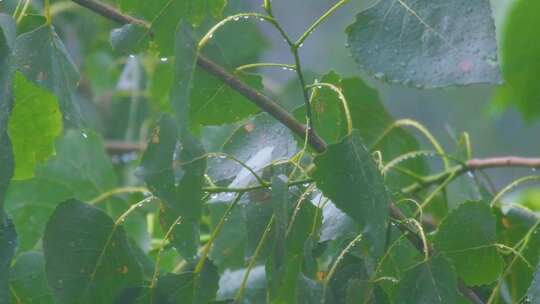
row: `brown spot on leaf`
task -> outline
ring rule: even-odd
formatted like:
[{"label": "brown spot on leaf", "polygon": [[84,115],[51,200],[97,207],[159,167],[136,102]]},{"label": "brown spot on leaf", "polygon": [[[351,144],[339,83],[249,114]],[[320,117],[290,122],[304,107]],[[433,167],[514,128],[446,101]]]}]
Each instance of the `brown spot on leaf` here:
[{"label": "brown spot on leaf", "polygon": [[123,266],[119,269],[119,272],[123,274],[127,274],[129,270],[129,268],[125,265]]},{"label": "brown spot on leaf", "polygon": [[154,127],[151,138],[151,142],[154,144],[159,144],[160,140],[159,137],[160,129],[161,128],[157,127],[155,129]]},{"label": "brown spot on leaf", "polygon": [[249,122],[250,123],[246,123],[243,127],[246,132],[250,133],[255,129],[255,125],[253,123]]}]

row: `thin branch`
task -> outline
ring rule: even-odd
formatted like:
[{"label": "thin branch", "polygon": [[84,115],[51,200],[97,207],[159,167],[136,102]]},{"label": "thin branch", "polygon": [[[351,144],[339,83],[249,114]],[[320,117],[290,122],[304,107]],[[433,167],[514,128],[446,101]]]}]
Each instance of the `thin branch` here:
[{"label": "thin branch", "polygon": [[98,1],[92,0],[71,0],[74,2],[82,6],[111,20],[121,24],[128,24],[128,23],[140,25],[145,27],[150,28],[150,24],[144,20],[133,17],[122,13],[115,8],[107,4]]},{"label": "thin branch", "polygon": [[518,167],[536,169],[540,169],[540,158],[531,158],[512,156],[507,156],[503,157],[497,157],[480,159],[478,158],[472,159],[468,161],[463,165],[458,165],[453,167],[448,170],[438,174],[427,177],[423,181],[415,183],[403,189],[402,192],[407,194],[414,193],[433,185],[442,183],[448,178],[453,175],[452,180],[467,172],[485,169],[509,167]]},{"label": "thin branch", "polygon": [[[315,151],[321,153],[325,151],[326,147],[325,142],[310,129],[303,124],[299,122],[287,111],[276,102],[246,84],[241,80],[224,68],[200,54],[197,62],[198,66],[205,70],[219,79],[265,111],[282,123],[303,139],[308,131],[308,141]],[[131,23],[142,25],[149,28],[150,26],[146,21],[121,13],[117,9],[94,0],[71,0],[105,17],[122,24]]]}]

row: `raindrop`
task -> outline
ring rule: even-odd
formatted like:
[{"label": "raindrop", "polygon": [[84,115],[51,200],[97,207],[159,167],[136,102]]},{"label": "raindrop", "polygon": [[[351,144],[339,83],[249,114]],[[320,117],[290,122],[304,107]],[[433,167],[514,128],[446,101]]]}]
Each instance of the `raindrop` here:
[{"label": "raindrop", "polygon": [[135,58],[135,55],[133,54],[131,54],[130,53],[129,58]]},{"label": "raindrop", "polygon": [[468,177],[473,178],[474,178],[474,176],[472,172],[470,171],[468,171],[467,174]]},{"label": "raindrop", "polygon": [[83,138],[87,139],[88,137],[87,133],[83,131],[81,133]]},{"label": "raindrop", "polygon": [[384,73],[380,72],[378,72],[374,74],[374,77],[378,79],[380,79],[384,78]]},{"label": "raindrop", "polygon": [[167,62],[168,60],[168,58],[167,57],[164,57],[160,58],[160,61],[163,62]]},{"label": "raindrop", "polygon": [[537,170],[536,166],[535,168],[534,166],[531,170],[533,171],[531,172],[536,172]]},{"label": "raindrop", "polygon": [[304,44],[302,42],[299,46],[299,48],[302,48]]},{"label": "raindrop", "polygon": [[247,20],[248,18],[249,20],[249,16],[244,16],[243,18]]},{"label": "raindrop", "polygon": [[235,21],[237,21],[241,18],[237,17],[234,17],[233,20]]}]

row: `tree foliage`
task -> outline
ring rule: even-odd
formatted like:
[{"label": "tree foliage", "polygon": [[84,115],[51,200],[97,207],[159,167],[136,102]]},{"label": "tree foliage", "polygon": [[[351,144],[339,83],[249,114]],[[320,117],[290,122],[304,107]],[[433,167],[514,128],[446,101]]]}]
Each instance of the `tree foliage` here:
[{"label": "tree foliage", "polygon": [[[522,204],[503,202],[504,194],[523,182],[540,180],[538,175],[525,176],[499,191],[477,173],[485,168],[518,166],[540,169],[539,159],[518,157],[473,159],[468,136],[465,132],[450,154],[420,121],[394,118],[385,108],[378,91],[369,84],[376,81],[426,89],[477,84],[498,86],[495,102],[516,105],[529,120],[538,116],[539,95],[534,85],[540,60],[537,41],[539,8],[535,1],[518,0],[510,7],[499,49],[489,0],[381,0],[358,12],[355,21],[345,29],[348,49],[363,73],[349,78],[334,71],[310,76],[303,67],[300,49],[313,32],[340,9],[358,9],[357,1],[338,0],[295,40],[284,28],[267,0],[258,9],[241,0],[121,0],[101,2],[94,0],[53,1],[0,0],[0,303],[491,303],[540,303],[540,224],[538,196],[530,191]],[[259,62],[268,42],[258,25],[264,24],[283,40],[294,64]],[[277,67],[293,73],[295,94],[275,90],[258,71]],[[450,184],[458,179],[468,184],[459,191],[476,190],[458,201],[448,194]],[[295,95],[300,100],[283,100]]]}]

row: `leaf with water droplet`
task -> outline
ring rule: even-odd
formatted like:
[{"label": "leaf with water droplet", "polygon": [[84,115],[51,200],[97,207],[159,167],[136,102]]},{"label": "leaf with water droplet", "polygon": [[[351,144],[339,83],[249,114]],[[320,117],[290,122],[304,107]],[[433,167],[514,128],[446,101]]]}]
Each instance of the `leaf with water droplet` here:
[{"label": "leaf with water droplet", "polygon": [[[123,228],[115,225],[112,219],[100,209],[94,207],[75,200],[71,200],[63,203],[58,206],[48,221],[43,238],[43,251],[45,256],[47,280],[53,292],[56,303],[112,303],[124,288],[142,285],[142,272],[140,264],[135,258]],[[68,245],[73,241],[79,246],[73,247]],[[89,270],[81,273],[81,269]]]},{"label": "leaf with water droplet", "polygon": [[[356,22],[347,29],[349,48],[354,58],[364,70],[376,77],[384,75],[384,81],[428,88],[479,83],[501,83],[501,78],[498,64],[484,58],[497,58],[497,49],[494,24],[489,1],[481,0],[458,0],[450,2],[443,0],[422,0],[418,1],[404,0],[381,0],[375,5],[357,15]],[[406,62],[407,68],[401,67],[400,62]]]}]

